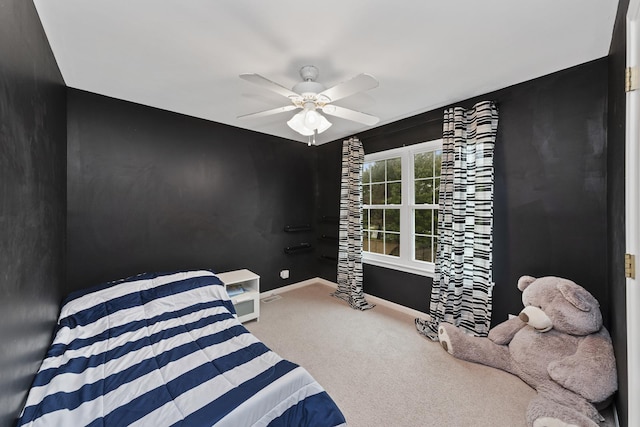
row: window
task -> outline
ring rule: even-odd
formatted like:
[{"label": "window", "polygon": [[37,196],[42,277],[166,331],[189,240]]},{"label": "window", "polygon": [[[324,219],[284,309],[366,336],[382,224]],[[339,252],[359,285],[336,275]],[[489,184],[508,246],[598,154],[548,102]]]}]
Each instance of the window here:
[{"label": "window", "polygon": [[382,152],[366,155],[362,176],[363,210],[363,262],[424,275],[433,275],[437,239],[438,193],[440,181],[442,150],[442,140],[437,140]]}]

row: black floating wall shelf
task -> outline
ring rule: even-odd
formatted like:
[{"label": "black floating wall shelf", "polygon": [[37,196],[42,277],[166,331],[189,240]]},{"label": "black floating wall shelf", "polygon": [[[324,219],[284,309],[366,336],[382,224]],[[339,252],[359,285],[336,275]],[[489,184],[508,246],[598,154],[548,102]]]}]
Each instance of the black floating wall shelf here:
[{"label": "black floating wall shelf", "polygon": [[338,237],[326,235],[324,234],[319,237],[319,240],[327,241],[331,241],[333,242],[338,241]]},{"label": "black floating wall shelf", "polygon": [[311,231],[312,229],[311,225],[306,224],[304,225],[288,225],[284,227],[284,231],[287,232],[300,232]]},{"label": "black floating wall shelf", "polygon": [[338,260],[337,256],[322,255],[318,258],[321,260],[326,261],[337,262]]},{"label": "black floating wall shelf", "polygon": [[307,243],[300,243],[300,244],[292,246],[287,247],[284,249],[284,253],[287,254],[293,254],[311,251],[313,248],[311,244]]}]

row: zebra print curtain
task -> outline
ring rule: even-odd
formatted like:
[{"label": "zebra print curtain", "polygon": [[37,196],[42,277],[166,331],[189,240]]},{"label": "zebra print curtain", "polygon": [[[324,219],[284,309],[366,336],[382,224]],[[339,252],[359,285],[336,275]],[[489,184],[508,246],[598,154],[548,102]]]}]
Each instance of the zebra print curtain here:
[{"label": "zebra print curtain", "polygon": [[458,107],[445,110],[443,133],[442,173],[439,194],[438,243],[436,255],[435,274],[431,295],[429,319],[415,319],[417,330],[433,340],[438,340],[437,327],[440,322],[449,322],[476,336],[487,336],[490,326],[493,282],[492,275],[493,184],[494,178],[493,157],[498,121],[497,107],[493,102],[485,101],[477,104],[469,110]]},{"label": "zebra print curtain", "polygon": [[362,192],[361,179],[364,160],[364,151],[361,143],[358,138],[353,137],[343,142],[342,171],[339,232],[339,244],[337,278],[338,288],[332,295],[347,301],[352,308],[363,310],[372,308],[376,305],[369,304],[365,299],[363,291],[362,256]]}]

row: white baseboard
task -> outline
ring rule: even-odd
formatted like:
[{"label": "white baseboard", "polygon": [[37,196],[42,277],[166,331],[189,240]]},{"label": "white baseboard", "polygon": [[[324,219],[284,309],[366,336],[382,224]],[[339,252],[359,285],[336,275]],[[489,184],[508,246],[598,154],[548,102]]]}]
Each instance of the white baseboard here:
[{"label": "white baseboard", "polygon": [[[301,288],[302,287],[314,284],[321,284],[337,290],[337,284],[328,280],[317,277],[316,278],[310,279],[271,290],[260,293],[261,298],[282,293]],[[416,317],[424,318],[429,316],[428,314],[375,296],[365,293],[366,300],[373,304],[384,306],[397,311]]]},{"label": "white baseboard", "polygon": [[[267,291],[261,292],[260,299],[268,296],[275,295],[294,290],[306,286],[313,284],[318,283],[325,279],[316,278],[314,279],[310,279],[281,287]],[[325,282],[332,283],[327,281]]]}]

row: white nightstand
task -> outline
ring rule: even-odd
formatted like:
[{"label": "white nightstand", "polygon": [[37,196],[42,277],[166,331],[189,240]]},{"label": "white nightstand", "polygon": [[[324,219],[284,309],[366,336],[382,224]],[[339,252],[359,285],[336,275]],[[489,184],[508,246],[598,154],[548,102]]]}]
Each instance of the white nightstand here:
[{"label": "white nightstand", "polygon": [[258,320],[260,309],[259,305],[260,295],[260,285],[259,287],[260,276],[246,269],[232,271],[217,274],[218,278],[225,284],[225,288],[232,288],[237,285],[242,286],[244,292],[230,297],[238,316],[239,322],[245,322],[254,319]]}]

